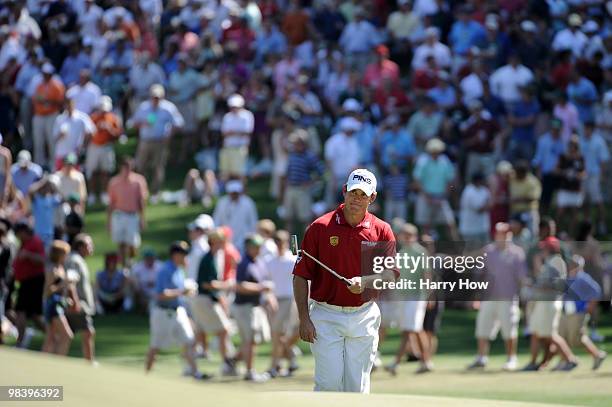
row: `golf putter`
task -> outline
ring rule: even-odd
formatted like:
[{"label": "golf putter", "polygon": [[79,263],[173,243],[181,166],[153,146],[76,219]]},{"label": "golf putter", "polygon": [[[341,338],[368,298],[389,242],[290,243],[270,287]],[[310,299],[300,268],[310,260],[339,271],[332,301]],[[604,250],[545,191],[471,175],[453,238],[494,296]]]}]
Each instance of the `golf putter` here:
[{"label": "golf putter", "polygon": [[291,235],[290,249],[293,255],[300,256],[300,254],[307,256],[331,274],[338,279],[342,281],[348,286],[352,285],[351,281],[345,277],[341,276],[336,272],[307,252],[302,249],[299,249],[297,235]]}]

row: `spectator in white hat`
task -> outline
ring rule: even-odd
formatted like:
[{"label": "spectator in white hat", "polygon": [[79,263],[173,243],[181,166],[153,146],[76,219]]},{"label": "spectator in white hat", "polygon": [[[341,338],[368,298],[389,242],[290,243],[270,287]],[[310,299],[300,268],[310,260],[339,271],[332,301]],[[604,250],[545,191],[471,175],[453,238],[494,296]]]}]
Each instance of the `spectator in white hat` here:
[{"label": "spectator in white hat", "polygon": [[336,204],[340,196],[342,184],[350,172],[358,166],[359,162],[360,152],[358,143],[355,137],[355,133],[360,130],[361,124],[357,119],[350,117],[346,117],[340,120],[339,127],[341,130],[328,139],[324,146],[324,156],[326,161],[326,165],[330,170],[331,174],[331,178],[328,183],[327,195],[326,199],[328,204],[332,206]]},{"label": "spectator in white hat", "polygon": [[568,18],[568,27],[556,33],[553,40],[552,45],[553,50],[557,51],[567,50],[571,50],[575,58],[581,58],[584,50],[584,49],[588,42],[588,38],[580,29],[583,24],[582,18],[577,14],[573,13]]},{"label": "spectator in white hat", "polygon": [[95,131],[95,126],[87,114],[76,109],[74,100],[66,99],[64,112],[57,117],[54,123],[53,130],[53,134],[55,142],[54,154],[55,164],[55,169],[58,170],[62,167],[64,158],[73,152],[78,157],[85,145],[87,139],[93,135]]},{"label": "spectator in white hat", "polygon": [[11,174],[14,185],[24,196],[28,193],[30,186],[41,178],[43,173],[42,168],[37,164],[32,162],[32,160],[30,152],[26,150],[21,150],[17,156],[17,162],[11,166]]},{"label": "spectator in white hat", "polygon": [[55,69],[49,62],[43,64],[41,69],[43,79],[36,87],[32,95],[33,111],[34,114],[32,124],[33,143],[34,161],[38,164],[45,166],[54,158],[55,142],[53,131],[55,120],[64,105],[65,87],[59,78],[54,77]]},{"label": "spectator in white hat", "polygon": [[152,193],[152,204],[159,200],[157,195],[165,178],[166,163],[168,156],[170,140],[177,130],[183,127],[184,123],[183,117],[174,104],[165,99],[165,88],[160,84],[155,84],[150,87],[150,100],[141,103],[137,110],[129,121],[127,127],[139,128],[139,142],[136,157],[136,164],[139,172],[147,177]]},{"label": "spectator in white hat", "polygon": [[225,188],[227,195],[222,196],[217,203],[213,215],[215,225],[220,226],[229,226],[233,233],[232,241],[235,246],[240,249],[244,248],[244,239],[250,234],[255,232],[258,219],[257,209],[252,198],[244,194],[244,189],[242,181],[238,180],[231,180],[226,183]]},{"label": "spectator in white hat", "polygon": [[66,93],[67,98],[74,100],[75,106],[76,109],[86,114],[91,114],[95,108],[96,109],[100,102],[100,98],[102,95],[100,87],[91,81],[91,72],[87,69],[82,69],[79,74],[79,79],[77,83],[70,87]]},{"label": "spectator in white hat", "polygon": [[413,177],[417,185],[419,192],[416,204],[415,222],[428,233],[432,233],[432,227],[443,225],[449,229],[450,238],[458,240],[454,214],[448,200],[448,196],[456,175],[455,167],[444,153],[446,146],[442,140],[435,138],[428,141],[425,147],[426,153],[419,157],[413,171]]},{"label": "spectator in white hat", "polygon": [[248,151],[254,129],[254,116],[252,112],[244,108],[245,102],[244,98],[239,94],[234,94],[228,98],[227,104],[230,110],[223,117],[221,127],[221,132],[223,140],[223,145],[220,151],[219,158],[219,170],[221,179],[226,180],[232,176],[237,176],[242,177],[246,176],[246,167],[248,156]]},{"label": "spectator in white hat", "polygon": [[600,34],[600,27],[598,23],[593,20],[589,20],[583,26],[582,30],[588,38],[587,44],[584,50],[584,57],[589,60],[592,60],[597,52],[600,52],[605,55],[606,54],[603,40]]},{"label": "spectator in white hat", "polygon": [[188,224],[187,227],[191,244],[189,253],[186,259],[186,277],[197,281],[197,272],[201,258],[210,250],[207,234],[216,226],[213,219],[209,214],[201,214],[193,221]]},{"label": "spectator in white hat", "polygon": [[92,121],[95,125],[96,129],[88,145],[86,154],[85,171],[88,179],[90,194],[88,200],[88,204],[94,204],[99,195],[104,204],[108,204],[108,196],[105,192],[109,177],[115,168],[115,159],[114,144],[123,131],[119,118],[113,111],[112,99],[109,96],[105,95],[100,98],[99,105],[91,116]]},{"label": "spectator in white hat", "polygon": [[425,30],[425,42],[417,47],[414,52],[414,55],[412,61],[412,65],[413,69],[422,69],[426,68],[426,60],[429,55],[433,56],[437,66],[442,69],[446,69],[450,67],[452,61],[451,54],[449,47],[439,41],[439,30],[434,27],[430,27]]}]

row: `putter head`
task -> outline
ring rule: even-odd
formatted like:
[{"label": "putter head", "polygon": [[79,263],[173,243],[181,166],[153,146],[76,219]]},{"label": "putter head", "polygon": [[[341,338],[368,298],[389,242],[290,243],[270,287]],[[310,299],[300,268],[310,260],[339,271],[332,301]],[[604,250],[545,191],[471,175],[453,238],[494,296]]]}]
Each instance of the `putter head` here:
[{"label": "putter head", "polygon": [[299,254],[298,240],[297,235],[293,234],[294,235],[291,235],[290,245],[290,249],[293,255],[298,256]]}]

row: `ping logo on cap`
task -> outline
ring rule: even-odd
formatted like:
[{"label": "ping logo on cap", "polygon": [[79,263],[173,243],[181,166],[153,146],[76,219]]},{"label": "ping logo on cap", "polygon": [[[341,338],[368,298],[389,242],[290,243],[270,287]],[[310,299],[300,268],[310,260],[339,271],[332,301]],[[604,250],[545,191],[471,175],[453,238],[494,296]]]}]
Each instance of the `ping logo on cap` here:
[{"label": "ping logo on cap", "polygon": [[365,183],[370,184],[372,183],[371,179],[368,178],[358,174],[354,174],[352,178],[352,180],[356,180],[362,182],[367,182]]}]

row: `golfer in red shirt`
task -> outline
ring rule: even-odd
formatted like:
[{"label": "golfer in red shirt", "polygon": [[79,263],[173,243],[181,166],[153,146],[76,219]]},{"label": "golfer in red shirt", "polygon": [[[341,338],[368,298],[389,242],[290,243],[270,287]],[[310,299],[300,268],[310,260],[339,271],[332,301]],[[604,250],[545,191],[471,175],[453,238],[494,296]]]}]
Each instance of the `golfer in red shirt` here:
[{"label": "golfer in red shirt", "polygon": [[315,391],[336,391],[370,393],[370,375],[378,344],[378,330],[381,319],[379,308],[373,300],[375,292],[363,289],[372,288],[374,279],[394,280],[394,272],[386,269],[382,274],[361,276],[362,242],[386,242],[393,249],[385,255],[395,255],[395,240],[390,225],[368,212],[368,207],[376,198],[376,178],[369,170],[357,169],[351,173],[343,189],[345,200],[339,207],[315,220],[307,229],[301,248],[350,281],[352,285],[347,285],[306,256],[299,257],[294,270],[294,293],[300,321],[300,338],[311,343],[311,349],[315,359]]}]

